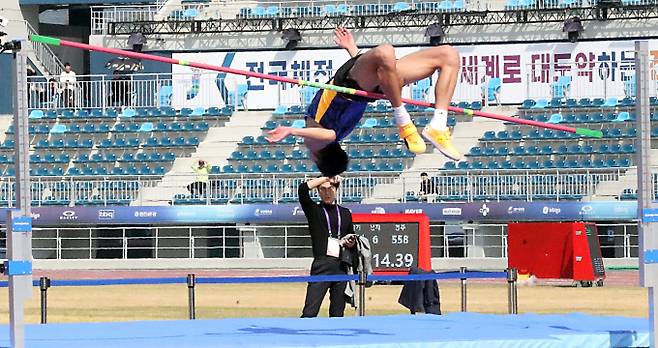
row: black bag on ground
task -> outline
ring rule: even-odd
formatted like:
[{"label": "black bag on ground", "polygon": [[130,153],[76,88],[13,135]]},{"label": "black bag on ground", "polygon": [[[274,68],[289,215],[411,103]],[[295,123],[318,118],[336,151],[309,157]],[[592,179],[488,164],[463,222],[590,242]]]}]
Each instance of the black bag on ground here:
[{"label": "black bag on ground", "polygon": [[[415,314],[417,312],[423,312],[429,314],[441,315],[440,304],[440,299],[438,283],[436,280],[427,280],[423,281],[404,281],[400,296],[398,302],[402,305],[410,310],[411,314]],[[412,266],[408,274],[419,274],[436,273],[433,271],[426,271]]]}]

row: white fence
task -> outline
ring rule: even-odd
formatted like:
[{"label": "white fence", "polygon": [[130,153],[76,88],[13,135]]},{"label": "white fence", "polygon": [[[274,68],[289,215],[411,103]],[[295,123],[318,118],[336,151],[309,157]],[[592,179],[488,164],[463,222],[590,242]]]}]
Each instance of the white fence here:
[{"label": "white fence", "polygon": [[[616,181],[623,173],[623,169],[611,170],[580,170],[562,171],[540,170],[531,172],[522,170],[465,172],[447,171],[430,172],[430,178],[435,184],[435,193],[423,198],[433,201],[451,200],[462,201],[486,200],[493,201],[511,199],[530,201],[548,199],[554,200],[573,199],[574,195],[586,196],[595,194],[599,183]],[[143,200],[141,189],[156,187],[162,178],[150,176],[101,176],[93,177],[72,176],[68,177],[32,177],[33,206],[89,204],[110,205],[120,203],[138,205],[148,205],[153,202]],[[225,204],[230,200],[236,204],[257,202],[262,203],[297,202],[298,185],[316,174],[229,174],[211,175],[205,193],[195,198],[202,204]],[[395,187],[387,198],[394,202],[405,202],[410,198],[416,197],[420,187],[420,172],[412,172],[401,177],[398,173],[367,173],[346,175],[340,189],[338,200],[343,201],[357,197],[366,198],[371,196],[377,186]],[[12,206],[14,193],[14,177],[6,177],[0,185],[0,204]],[[177,188],[177,192],[190,195],[184,188],[194,180],[194,174],[169,177],[168,184]],[[162,196],[157,200],[166,201],[174,197]],[[619,195],[625,187],[619,187]],[[408,191],[414,195],[407,196]]]},{"label": "white fence", "polygon": [[[600,62],[588,61],[586,55],[581,55],[585,58],[581,61],[575,62],[550,62],[529,64],[526,69],[526,92],[527,98],[533,99],[570,98],[574,99],[587,98],[616,98],[620,100],[627,97],[634,98],[636,93],[635,88],[635,69],[633,52],[621,52],[627,54],[623,59],[607,62]],[[656,96],[658,91],[658,62],[653,62],[650,67],[651,78],[649,91],[651,96]]]},{"label": "white fence", "polygon": [[[31,47],[39,61],[51,76],[59,76],[63,69],[63,64],[61,61],[48,45],[27,40],[26,43],[31,46]],[[38,32],[30,25],[28,21],[24,21],[26,25],[28,36],[34,35],[38,35]]]},{"label": "white fence", "polygon": [[[460,0],[430,3],[422,0],[405,1],[406,5],[400,5],[398,1],[390,0],[367,0],[356,2],[341,0],[325,0],[311,1],[261,1],[257,2],[237,1],[213,1],[209,3],[186,3],[175,5],[132,5],[110,6],[91,6],[91,35],[108,35],[109,23],[124,22],[175,20],[194,20],[251,18],[304,17],[385,15],[411,11],[415,13],[434,12],[460,12],[494,10],[534,10],[552,8],[591,7],[597,4],[598,0],[588,0],[576,1],[570,0],[518,1],[508,2],[481,0]],[[655,5],[657,0],[625,0],[624,5]],[[241,8],[250,8],[249,12],[237,10]]]},{"label": "white fence", "polygon": [[[269,81],[237,75],[205,71],[195,68],[181,67],[181,73],[165,74],[131,73],[117,73],[105,75],[79,75],[75,84],[61,84],[57,75],[50,82],[41,77],[30,77],[30,108],[64,109],[142,108],[171,106],[175,108],[214,107],[232,106],[238,109],[274,109],[278,106],[305,105],[312,99],[315,89],[271,80]],[[519,103],[526,99],[550,99],[557,96],[563,99],[600,98],[616,97],[620,100],[626,97],[635,98],[634,65],[631,60],[626,59],[604,63],[560,62],[534,63],[519,69],[524,72],[515,83],[504,83],[506,77],[498,78],[491,77],[502,71],[499,66],[462,64],[452,103],[482,101],[484,105],[500,103]],[[285,61],[258,61],[259,58],[248,58],[242,53],[240,63],[235,66],[242,69],[326,83],[339,67],[328,65],[318,70],[278,70],[273,64]],[[435,99],[434,91],[437,73],[430,78],[403,87],[402,95],[406,98],[431,102]],[[651,63],[650,97],[658,95],[658,63]],[[303,62],[312,62],[311,58],[303,58]],[[221,53],[206,53],[220,57]]]},{"label": "white fence", "polygon": [[[47,81],[42,77],[29,77],[29,109],[77,109],[140,108],[173,107],[177,109],[201,107],[205,108],[231,106],[237,109],[246,109],[252,104],[257,104],[261,108],[273,109],[280,105],[305,105],[312,97],[314,92],[295,85],[273,81],[267,85],[275,85],[276,96],[268,95],[262,98],[263,90],[250,90],[250,81],[242,76],[236,76],[198,70],[193,73],[181,74],[116,73],[112,75],[78,75],[76,83],[61,83],[58,77],[52,77]],[[482,79],[475,81],[462,76],[455,91],[453,102],[481,100],[483,89],[487,81],[482,73]],[[434,82],[426,82],[427,86],[419,87],[417,83],[403,88],[403,97],[434,101]],[[314,71],[295,71],[294,74],[314,76]],[[322,74],[331,76],[334,71],[323,71]],[[287,71],[276,71],[281,76],[286,76]],[[475,70],[482,68],[474,66]]]},{"label": "white fence", "polygon": [[[192,259],[209,258],[234,258],[258,256],[264,258],[289,258],[312,257],[309,234],[306,225],[253,225],[249,226],[160,226],[109,227],[35,228],[33,234],[33,255],[38,259],[129,259],[188,258]],[[454,258],[475,257],[494,258],[507,257],[507,224],[472,224],[468,225],[430,225],[430,233],[432,258]],[[608,258],[636,258],[638,249],[637,226],[633,224],[604,224],[597,224],[603,257]]]}]

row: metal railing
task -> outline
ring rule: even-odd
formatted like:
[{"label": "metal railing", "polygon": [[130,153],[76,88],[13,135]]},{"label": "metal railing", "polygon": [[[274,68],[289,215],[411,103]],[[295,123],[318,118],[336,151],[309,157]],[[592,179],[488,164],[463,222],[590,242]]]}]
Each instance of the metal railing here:
[{"label": "metal railing", "polygon": [[[217,19],[252,18],[260,18],[319,17],[330,16],[334,17],[384,15],[410,11],[414,13],[437,12],[499,11],[506,10],[510,11],[575,8],[590,8],[598,5],[599,0],[536,0],[508,2],[479,0],[431,2],[416,0],[405,1],[406,5],[401,5],[395,0],[369,0],[354,2],[343,0],[309,0],[288,2],[278,1],[260,1],[256,3],[239,1],[215,1],[203,4],[192,3],[175,5],[158,4],[150,5],[91,6],[91,23],[92,35],[107,35],[111,23],[143,21],[183,21]],[[621,2],[625,6],[656,6],[657,0],[625,0]],[[227,3],[231,5],[228,11]]]},{"label": "metal railing", "polygon": [[[576,61],[558,60],[557,55],[549,58],[550,54],[542,55],[542,59],[547,62],[526,65],[525,87],[527,98],[539,99],[562,98],[571,98],[575,99],[586,98],[609,98],[614,97],[621,100],[626,97],[635,98],[635,78],[634,55],[632,51],[623,51],[615,50],[611,56],[604,53],[605,57],[596,57],[592,54],[579,53],[575,57],[567,53],[568,57]],[[656,96],[658,92],[658,64],[654,63],[650,68],[651,79],[649,91],[651,96]],[[608,61],[600,60],[607,57]]]},{"label": "metal railing", "polygon": [[[227,105],[226,101],[238,99],[228,95],[238,90],[228,90],[233,87],[225,85],[230,81],[218,77],[214,74],[127,74],[118,73],[111,75],[77,75],[75,83],[61,83],[58,77],[46,81],[41,77],[33,77],[28,80],[30,95],[29,109],[47,109],[51,110],[66,109],[123,109],[173,107],[179,109],[187,107],[221,107]],[[211,94],[198,95],[199,90],[219,89],[217,86],[225,86],[221,91],[223,99]]]},{"label": "metal railing", "polygon": [[[61,83],[58,77],[54,77],[47,81],[42,77],[31,77],[28,81],[30,93],[29,109],[72,109],[145,108],[172,107],[176,109],[202,107],[221,107],[229,105],[236,109],[274,109],[279,105],[303,105],[313,97],[313,92],[308,93],[305,88],[275,81],[266,81],[234,75],[228,75],[194,69],[192,73],[171,74],[167,73],[135,73],[131,74],[117,73],[110,75],[78,75],[75,83]],[[482,99],[481,93],[486,83],[483,73],[478,81],[470,78],[469,72],[461,75],[453,98],[453,102],[468,101],[478,101]],[[268,73],[314,81],[325,83],[333,76],[334,69],[331,64],[325,70],[277,70]],[[403,88],[404,97],[434,101],[434,83],[425,81],[427,85],[421,88],[418,83]],[[471,70],[481,70],[485,67],[466,67]]]},{"label": "metal railing", "polygon": [[[43,66],[51,76],[59,76],[63,70],[63,64],[61,61],[48,45],[41,43],[36,43],[29,40],[25,41],[30,45],[36,56]],[[38,32],[30,25],[28,21],[24,21],[27,29],[28,37],[32,35],[38,35]]]},{"label": "metal railing", "polygon": [[[191,196],[185,187],[196,181],[195,174],[168,175],[166,188],[159,184],[162,178],[158,176],[98,176],[32,177],[33,206],[62,205],[111,205],[118,204],[149,205],[156,201],[165,201],[174,204],[199,204],[294,203],[298,201],[297,188],[303,182],[317,175],[313,173],[267,174],[225,174],[211,175],[203,194]],[[494,201],[514,199],[527,201],[576,199],[596,194],[597,185],[603,182],[615,182],[624,172],[623,168],[605,170],[594,170],[576,169],[570,171],[548,170],[527,171],[523,170],[497,171],[493,170],[473,171],[445,171],[431,172],[431,180],[435,183],[436,193],[420,196],[416,195],[420,187],[420,172],[412,171],[402,176],[397,172],[350,174],[343,179],[338,198],[339,202],[359,201],[372,196],[378,187],[385,187],[377,197],[394,202],[404,202],[420,199],[435,202],[447,200],[468,202],[483,200]],[[3,177],[0,183],[0,206],[13,206],[12,198],[14,194],[14,177]],[[142,194],[144,189],[158,187],[163,189],[161,197],[147,199]]]},{"label": "metal railing", "polygon": [[[278,106],[307,105],[312,99],[316,89],[236,75],[229,75],[192,68],[192,73],[150,73],[79,75],[76,83],[62,84],[56,75],[48,82],[42,77],[29,77],[30,97],[30,109],[91,109],[172,107],[177,109],[200,107],[221,107],[229,105],[236,109],[274,109]],[[452,99],[453,103],[481,101],[486,105],[492,103],[520,103],[524,98],[547,99],[558,97],[563,99],[598,98],[615,97],[619,99],[635,96],[634,69],[632,65],[614,69],[594,65],[583,68],[578,63],[548,64],[527,65],[523,76],[517,75],[519,83],[506,83],[505,77],[495,78],[491,76],[491,69],[485,65],[462,65],[457,85]],[[271,61],[254,59],[245,63],[245,67],[236,66],[235,68],[268,73],[274,75],[325,83],[332,77],[338,67],[332,60],[325,60],[323,66],[313,70],[305,69],[277,69],[278,66],[287,66],[285,61]],[[402,93],[403,97],[431,102],[435,99],[434,86],[437,77],[436,73],[430,78],[404,87]],[[658,95],[658,63],[652,67],[652,81],[651,96]],[[301,62],[298,66],[311,66],[311,60]],[[471,57],[465,54],[462,59],[467,63]]]},{"label": "metal railing", "polygon": [[[242,6],[241,11],[227,10],[227,4],[220,2],[214,2],[203,4],[157,5],[92,6],[91,11],[91,35],[108,35],[111,23],[120,23],[146,21],[206,20],[211,19],[260,18],[293,17],[346,16],[381,15],[408,11],[421,12],[455,12],[471,10],[480,10],[489,5],[474,1],[448,1],[443,5],[431,4],[418,0],[408,1],[406,7],[395,7],[396,1],[374,0],[355,3],[344,0],[317,0],[284,2],[280,1],[246,2]],[[231,2],[231,9],[240,6],[240,2]]]},{"label": "metal railing", "polygon": [[122,22],[154,21],[159,10],[161,9],[162,5],[155,4],[157,5],[144,5],[122,6],[92,6],[91,13],[91,35],[103,35],[108,33],[109,23]]},{"label": "metal railing", "polygon": [[[97,227],[35,228],[33,234],[33,256],[38,259],[121,259],[144,258],[150,259],[167,258],[234,258],[249,257],[272,258],[295,258],[312,257],[311,242],[306,225],[252,225],[248,226],[169,226]],[[507,224],[483,224],[457,225],[430,225],[431,252],[432,258],[507,258]],[[636,258],[638,249],[637,226],[631,223],[597,224],[603,258]]]}]

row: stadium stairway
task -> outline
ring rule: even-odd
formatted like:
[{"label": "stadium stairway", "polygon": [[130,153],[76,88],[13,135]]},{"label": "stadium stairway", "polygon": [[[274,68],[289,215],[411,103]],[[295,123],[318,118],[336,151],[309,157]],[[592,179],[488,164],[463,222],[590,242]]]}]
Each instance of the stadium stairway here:
[{"label": "stadium stairway", "polygon": [[[420,183],[419,171],[425,171],[430,175],[442,168],[445,162],[450,160],[434,149],[428,144],[432,151],[427,153],[416,156],[411,167],[403,172],[398,180],[391,184],[378,184],[374,189],[372,196],[363,200],[363,203],[388,203],[396,201],[408,191],[418,191]],[[498,131],[506,129],[504,123],[500,121],[479,117],[472,118],[465,116],[457,116],[457,123],[453,130],[453,141],[458,150],[464,154],[468,152],[471,147],[476,146],[483,135],[485,131]],[[499,106],[483,108],[484,111],[510,116],[514,115],[517,111],[516,107]]]},{"label": "stadium stairway", "polygon": [[210,166],[222,167],[228,164],[228,159],[232,152],[236,150],[243,137],[250,135],[256,137],[262,133],[261,127],[272,115],[271,111],[241,111],[233,114],[229,122],[220,127],[211,127],[206,137],[197,148],[191,157],[177,158],[170,170],[156,187],[143,188],[140,197],[144,205],[168,205],[174,195],[178,193],[188,193],[185,186],[195,181],[196,175],[192,172],[191,167],[196,160],[203,159],[208,162]]},{"label": "stadium stairway", "polygon": [[[9,129],[13,122],[13,115],[9,114],[11,115],[0,115],[0,130],[5,130]],[[3,142],[7,136],[6,132],[2,131],[1,133],[0,131],[0,142]]]},{"label": "stadium stairway", "polygon": [[[596,187],[594,191],[596,193],[583,198],[583,201],[613,201],[617,199],[624,188],[637,188],[637,167],[634,166],[629,168],[623,173],[621,173],[617,180],[611,181],[601,181]],[[650,160],[650,164],[653,168],[658,167],[658,149],[651,149]]]}]

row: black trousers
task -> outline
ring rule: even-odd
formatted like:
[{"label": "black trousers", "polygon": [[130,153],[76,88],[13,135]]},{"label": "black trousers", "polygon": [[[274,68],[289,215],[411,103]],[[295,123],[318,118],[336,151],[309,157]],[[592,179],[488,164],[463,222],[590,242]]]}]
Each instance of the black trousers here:
[{"label": "black trousers", "polygon": [[[345,296],[346,282],[315,282],[308,283],[305,303],[301,318],[317,317],[322,303],[328,289],[330,296],[329,317],[343,317],[346,304]],[[321,259],[314,259],[311,268],[311,275],[342,275],[346,274],[346,270],[342,268],[340,260],[334,258],[329,257]]]},{"label": "black trousers", "polygon": [[192,195],[204,195],[206,194],[207,186],[206,182],[198,181],[193,183],[192,183],[187,186],[188,192],[189,190]]}]

